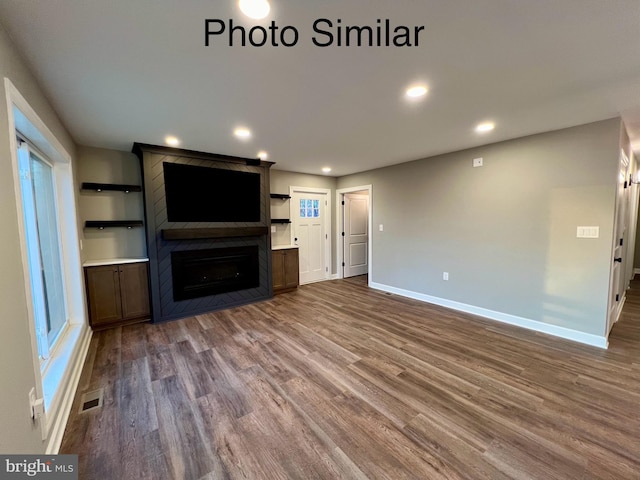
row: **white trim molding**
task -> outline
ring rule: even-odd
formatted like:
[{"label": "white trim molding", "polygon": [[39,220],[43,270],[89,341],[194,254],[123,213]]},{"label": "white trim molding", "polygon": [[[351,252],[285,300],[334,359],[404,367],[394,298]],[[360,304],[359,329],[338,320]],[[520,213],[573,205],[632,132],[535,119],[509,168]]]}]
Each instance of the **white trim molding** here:
[{"label": "white trim molding", "polygon": [[85,326],[75,328],[80,328],[78,341],[73,344],[77,346],[72,353],[72,357],[65,372],[65,377],[56,395],[60,399],[56,403],[56,408],[51,416],[47,415],[49,439],[46,448],[46,454],[58,454],[63,436],[71,410],[83,367],[89,348],[92,335],[91,329]]},{"label": "white trim molding", "polygon": [[609,328],[607,335],[608,336],[610,332],[613,327],[620,319],[626,300],[626,292],[624,292],[622,298],[618,303],[616,310],[614,319]]},{"label": "white trim molding", "polygon": [[373,223],[373,197],[372,184],[359,186],[342,188],[336,190],[336,210],[337,214],[336,243],[336,270],[338,279],[342,279],[344,274],[344,270],[342,266],[344,259],[344,250],[341,244],[343,241],[342,235],[344,218],[344,213],[341,202],[343,201],[344,194],[349,193],[365,191],[368,193],[368,243],[367,247],[368,251],[368,280],[369,286],[371,286],[372,276],[372,261],[373,257],[372,253],[373,233],[372,227]]},{"label": "white trim molding", "polygon": [[517,316],[445,299],[403,289],[373,282],[371,282],[369,287],[379,290],[409,298],[441,306],[455,310],[479,316],[500,322],[547,334],[569,340],[604,349],[608,349],[608,341],[606,337],[587,333]]}]

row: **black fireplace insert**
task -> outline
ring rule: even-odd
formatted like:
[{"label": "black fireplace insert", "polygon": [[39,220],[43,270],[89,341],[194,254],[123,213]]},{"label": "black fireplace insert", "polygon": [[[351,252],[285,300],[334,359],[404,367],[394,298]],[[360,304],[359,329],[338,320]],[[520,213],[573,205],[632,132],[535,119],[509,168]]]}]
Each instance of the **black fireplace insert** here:
[{"label": "black fireplace insert", "polygon": [[185,300],[258,287],[259,283],[259,246],[246,246],[244,247],[204,249],[200,250],[176,251],[171,253],[171,258],[174,301]]}]

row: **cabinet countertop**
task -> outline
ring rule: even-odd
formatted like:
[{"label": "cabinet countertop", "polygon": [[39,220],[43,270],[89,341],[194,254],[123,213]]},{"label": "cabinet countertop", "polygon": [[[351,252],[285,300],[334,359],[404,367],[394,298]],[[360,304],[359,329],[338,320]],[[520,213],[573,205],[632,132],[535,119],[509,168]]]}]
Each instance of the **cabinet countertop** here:
[{"label": "cabinet countertop", "polygon": [[90,260],[83,262],[83,267],[103,266],[108,265],[117,264],[138,263],[143,262],[147,262],[150,260],[147,258],[114,258],[110,259]]},{"label": "cabinet countertop", "polygon": [[272,249],[273,251],[277,250],[292,249],[297,249],[298,247],[298,245],[272,245]]}]

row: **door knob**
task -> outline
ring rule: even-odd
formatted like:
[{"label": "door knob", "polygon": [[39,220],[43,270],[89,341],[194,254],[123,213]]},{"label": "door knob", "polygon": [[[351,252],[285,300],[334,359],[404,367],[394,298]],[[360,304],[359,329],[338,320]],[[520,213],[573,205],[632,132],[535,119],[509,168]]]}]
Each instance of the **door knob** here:
[{"label": "door knob", "polygon": [[614,258],[614,262],[622,263],[622,258],[620,257],[618,258]]}]

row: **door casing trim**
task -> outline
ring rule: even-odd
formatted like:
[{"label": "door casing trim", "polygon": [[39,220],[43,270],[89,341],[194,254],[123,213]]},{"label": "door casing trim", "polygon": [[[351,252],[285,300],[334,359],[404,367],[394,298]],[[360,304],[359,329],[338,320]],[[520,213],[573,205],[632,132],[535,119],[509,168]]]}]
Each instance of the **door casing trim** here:
[{"label": "door casing trim", "polygon": [[344,217],[344,212],[342,202],[344,194],[363,191],[368,191],[368,253],[368,285],[371,286],[372,281],[373,237],[372,239],[373,225],[373,193],[372,184],[336,189],[336,210],[337,214],[336,231],[336,270],[337,274],[336,278],[340,279],[344,278],[344,272],[342,268],[342,264],[344,260],[344,256],[342,236]]}]

